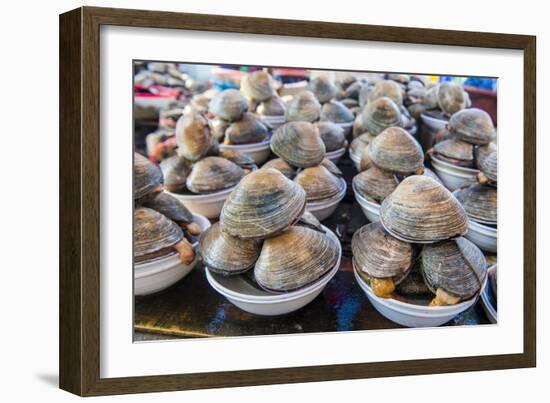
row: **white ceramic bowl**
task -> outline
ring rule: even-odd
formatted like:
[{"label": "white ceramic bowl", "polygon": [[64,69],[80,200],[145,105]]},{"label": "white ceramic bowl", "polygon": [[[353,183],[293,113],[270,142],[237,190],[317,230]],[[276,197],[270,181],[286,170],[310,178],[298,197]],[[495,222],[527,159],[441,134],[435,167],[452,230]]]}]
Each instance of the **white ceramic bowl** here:
[{"label": "white ceramic bowl", "polygon": [[270,140],[266,140],[266,141],[259,143],[236,145],[228,145],[223,143],[219,145],[220,150],[225,150],[236,151],[246,155],[253,159],[256,164],[259,165],[266,161],[269,157],[271,153],[270,144]]},{"label": "white ceramic bowl", "polygon": [[421,116],[422,122],[432,131],[436,133],[445,128],[448,122],[448,121],[432,117],[422,112]]},{"label": "white ceramic bowl", "polygon": [[215,219],[219,217],[224,203],[228,196],[235,187],[231,187],[220,191],[206,194],[185,194],[169,193],[183,203],[192,213],[204,216],[209,219]]},{"label": "white ceramic bowl", "polygon": [[362,171],[360,169],[361,157],[356,155],[357,154],[352,153],[352,149],[350,147],[349,150],[349,155],[357,171],[358,172]]},{"label": "white ceramic bowl", "polygon": [[[498,317],[497,311],[491,302],[493,298],[488,294],[491,292],[490,287],[490,283],[491,282],[487,281],[480,296],[481,300],[481,304],[490,322],[493,324],[497,323]],[[489,269],[490,270],[494,268],[494,266]]]},{"label": "white ceramic bowl", "polygon": [[471,241],[481,249],[487,252],[497,253],[497,229],[489,226],[478,223],[470,219],[469,222],[469,228],[467,234],[464,236]]},{"label": "white ceramic bowl", "polygon": [[286,122],[285,117],[284,115],[274,116],[267,116],[261,115],[260,118],[271,126],[272,126],[273,130],[275,130]]},{"label": "white ceramic bowl", "polygon": [[363,212],[369,221],[370,222],[378,222],[380,219],[380,204],[368,200],[362,196],[357,192],[355,188],[353,188],[354,194],[357,201]]},{"label": "white ceramic bowl", "polygon": [[341,158],[345,153],[346,149],[347,148],[343,147],[334,151],[326,152],[325,157],[331,161],[336,164]]},{"label": "white ceramic bowl", "polygon": [[244,311],[259,315],[270,316],[285,314],[298,310],[308,304],[320,294],[339,269],[341,256],[341,246],[339,241],[335,234],[327,228],[323,227],[329,235],[337,242],[338,248],[338,260],[332,269],[319,279],[307,286],[291,292],[278,294],[270,293],[259,288],[253,285],[243,276],[232,276],[226,277],[212,273],[206,266],[205,270],[207,279],[211,286],[219,293],[225,297],[233,304]]},{"label": "white ceramic bowl", "polygon": [[353,125],[354,122],[352,120],[351,122],[339,123],[334,123],[339,126],[343,129],[345,138],[346,137],[348,137],[351,133]]},{"label": "white ceramic bowl", "polygon": [[316,202],[308,202],[306,205],[306,209],[310,212],[320,221],[324,220],[334,213],[338,205],[345,196],[347,189],[347,185],[344,179],[340,177],[340,179],[344,184],[342,191],[333,197],[329,199],[323,200]]},{"label": "white ceramic bowl", "polygon": [[[152,294],[164,290],[177,282],[187,275],[196,265],[199,260],[199,256],[196,252],[195,259],[188,265],[181,263],[177,252],[166,257],[143,263],[134,265],[134,295],[139,296]],[[193,214],[194,220],[200,227],[202,232],[209,228],[211,224],[208,219],[200,215]],[[195,250],[198,244],[198,240],[192,244]]]},{"label": "white ceramic bowl", "polygon": [[479,172],[480,171],[476,169],[457,166],[442,160],[431,154],[431,160],[434,171],[449,190],[453,191],[459,188],[465,181],[476,177]]},{"label": "white ceramic bowl", "polygon": [[375,295],[368,284],[363,280],[355,270],[353,270],[356,280],[367,296],[368,299],[378,312],[391,321],[407,327],[436,327],[446,323],[462,312],[474,305],[477,300],[478,296],[451,306],[432,307],[425,305],[419,305],[403,302],[389,298],[381,298]]}]

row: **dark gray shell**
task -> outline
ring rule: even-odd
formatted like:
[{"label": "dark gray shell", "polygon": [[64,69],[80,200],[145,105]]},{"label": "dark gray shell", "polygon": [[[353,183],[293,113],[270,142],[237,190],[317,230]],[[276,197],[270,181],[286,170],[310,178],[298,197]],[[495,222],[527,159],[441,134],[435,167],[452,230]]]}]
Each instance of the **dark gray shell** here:
[{"label": "dark gray shell", "polygon": [[330,121],[336,123],[348,123],[353,121],[355,117],[353,113],[340,101],[332,100],[332,101],[324,103],[321,110],[320,119],[324,121]]},{"label": "dark gray shell", "polygon": [[257,168],[255,161],[248,155],[237,151],[225,149],[218,152],[218,156],[226,159],[233,162],[239,166],[243,169],[248,170],[253,170]]},{"label": "dark gray shell", "polygon": [[227,121],[233,121],[238,120],[242,117],[243,113],[247,111],[248,107],[248,103],[246,99],[239,90],[231,89],[227,89],[216,95],[209,103],[209,111],[218,117]]},{"label": "dark gray shell", "polygon": [[371,198],[378,202],[382,201],[393,192],[399,183],[395,175],[390,172],[382,170],[376,167],[372,167],[356,175],[353,179],[353,187],[359,194],[365,198]]},{"label": "dark gray shell", "polygon": [[368,146],[368,156],[371,162],[380,168],[392,172],[406,174],[414,173],[423,167],[424,155],[420,145],[408,132],[401,128],[397,127],[392,127],[385,130],[373,139],[373,140]]},{"label": "dark gray shell", "polygon": [[309,84],[309,89],[316,96],[320,103],[324,103],[329,101],[336,96],[336,87],[327,76],[319,76],[312,79]]},{"label": "dark gray shell", "polygon": [[449,294],[460,298],[464,300],[471,298],[479,292],[487,276],[487,268],[485,259],[482,252],[471,242],[465,238],[460,237],[454,240],[446,241],[430,245],[425,245],[421,253],[421,264],[420,269],[426,284],[434,294],[439,287]]},{"label": "dark gray shell", "polygon": [[316,125],[327,152],[334,151],[340,149],[346,145],[346,139],[343,128],[332,122],[328,121],[315,122],[315,126]]},{"label": "dark gray shell", "polygon": [[274,153],[291,165],[297,167],[308,167],[318,165],[323,159],[326,153],[324,144],[315,125],[307,122],[299,121],[301,122],[290,122],[285,124],[277,129],[271,139],[271,148]]},{"label": "dark gray shell", "polygon": [[441,141],[435,144],[433,148],[434,152],[440,155],[449,159],[454,159],[463,161],[472,162],[474,158],[474,148],[472,144],[453,138]]},{"label": "dark gray shell", "polygon": [[158,166],[153,163],[139,153],[134,153],[134,200],[138,201],[145,198],[154,193],[163,185],[163,178],[162,173]]},{"label": "dark gray shell", "polygon": [[169,194],[164,192],[160,192],[151,200],[145,203],[144,206],[154,210],[162,214],[171,220],[179,224],[188,224],[193,222],[193,214],[177,199]]},{"label": "dark gray shell", "polygon": [[183,232],[180,227],[163,215],[151,209],[144,207],[139,207],[134,210],[134,254],[136,261],[142,260],[140,258],[173,246],[183,239]]},{"label": "dark gray shell", "polygon": [[286,104],[283,99],[278,96],[274,96],[269,99],[260,103],[256,110],[257,113],[264,116],[281,116],[285,115],[286,109]]},{"label": "dark gray shell", "polygon": [[361,115],[363,126],[367,131],[374,135],[377,135],[385,129],[391,127],[397,126],[401,127],[403,123],[399,106],[388,97],[380,97],[367,104],[364,109]]},{"label": "dark gray shell", "polygon": [[175,128],[176,142],[178,146],[177,152],[180,155],[191,161],[196,161],[205,156],[212,144],[212,137],[207,119],[202,115],[198,113],[189,113],[182,116],[178,121]]},{"label": "dark gray shell", "polygon": [[268,138],[268,129],[260,120],[250,113],[244,113],[241,119],[230,124],[225,133],[225,139],[228,144],[241,144],[258,143],[264,141]]},{"label": "dark gray shell", "polygon": [[244,95],[252,100],[261,102],[269,100],[275,93],[274,83],[272,77],[267,72],[261,71],[255,71],[245,76],[241,81],[241,90]]},{"label": "dark gray shell", "polygon": [[403,102],[403,91],[401,87],[395,82],[391,80],[383,80],[376,83],[368,95],[368,102],[371,102],[379,98],[384,97],[388,97],[398,105],[401,105]]},{"label": "dark gray shell", "polygon": [[273,236],[281,232],[297,221],[302,216],[306,201],[306,193],[299,185],[285,177],[282,173],[274,169],[261,169],[251,173],[244,177],[234,190],[230,193],[223,206],[220,217],[220,224],[223,231],[233,236],[244,239],[261,239]]},{"label": "dark gray shell", "polygon": [[381,278],[393,278],[397,283],[403,280],[411,269],[413,262],[413,252],[411,244],[395,238],[386,232],[380,223],[371,223],[362,227],[354,233],[352,240],[352,250],[355,268],[361,272],[366,273],[368,277]]},{"label": "dark gray shell", "polygon": [[289,164],[281,158],[277,158],[266,162],[260,169],[266,169],[271,168],[275,169],[279,171],[289,179],[293,179],[296,173],[296,169]]},{"label": "dark gray shell", "polygon": [[258,284],[265,289],[275,291],[290,291],[307,285],[318,279],[335,265],[338,259],[338,247],[335,241],[328,235],[302,226],[293,226],[278,236],[265,240],[259,257],[254,268],[254,275]]},{"label": "dark gray shell", "polygon": [[465,235],[468,230],[468,220],[465,210],[458,201],[443,185],[424,175],[413,175],[403,180],[392,193],[381,203],[380,219],[386,230],[395,237],[409,242],[424,243],[430,243]]},{"label": "dark gray shell", "polygon": [[472,144],[484,145],[494,141],[496,137],[496,132],[493,123],[489,114],[481,109],[471,108],[459,111],[451,116],[448,126],[451,133],[459,139]]},{"label": "dark gray shell", "polygon": [[321,105],[311,91],[303,91],[294,96],[288,104],[285,115],[287,122],[295,121],[314,122],[319,119],[321,111]]},{"label": "dark gray shell", "polygon": [[165,159],[159,164],[164,178],[164,185],[165,189],[171,192],[180,192],[185,189],[187,177],[191,171],[192,167],[192,162],[178,155]]},{"label": "dark gray shell", "polygon": [[199,245],[199,250],[205,265],[212,271],[219,274],[229,276],[244,273],[253,267],[260,253],[262,243],[255,240],[244,240],[233,237],[221,231],[219,223],[215,223],[201,235]]},{"label": "dark gray shell", "polygon": [[235,186],[244,176],[244,170],[236,164],[224,158],[218,157],[206,157],[195,163],[194,164],[190,173],[186,180],[186,185],[189,190],[194,193],[208,193],[225,189]]},{"label": "dark gray shell", "polygon": [[305,190],[307,202],[317,202],[317,201],[329,199],[341,193],[345,186],[345,182],[341,179],[330,172],[323,165],[306,168],[299,172],[294,180],[297,183]]},{"label": "dark gray shell", "polygon": [[443,112],[449,116],[465,108],[466,106],[466,99],[465,94],[463,88],[459,85],[454,83],[448,82],[442,82],[437,88],[437,102],[439,107]]},{"label": "dark gray shell", "polygon": [[453,194],[462,205],[468,216],[471,220],[484,224],[492,225],[496,225],[497,221],[497,189],[491,186],[479,184],[474,184],[468,187],[456,190]]}]

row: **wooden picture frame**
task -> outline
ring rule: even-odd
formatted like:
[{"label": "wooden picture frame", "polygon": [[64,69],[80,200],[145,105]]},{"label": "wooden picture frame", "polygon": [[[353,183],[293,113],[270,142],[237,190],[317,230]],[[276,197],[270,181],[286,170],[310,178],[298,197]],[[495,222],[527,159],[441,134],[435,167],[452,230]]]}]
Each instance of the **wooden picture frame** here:
[{"label": "wooden picture frame", "polygon": [[[84,396],[289,383],[470,371],[531,367],[536,365],[536,155],[536,40],[534,36],[333,23],[134,10],[83,7],[60,15],[60,388]],[[376,41],[510,49],[518,49],[524,51],[524,313],[523,353],[501,355],[299,367],[191,374],[109,378],[100,378],[100,336],[99,276],[100,214],[99,79],[100,29],[101,25],[159,28]]]}]

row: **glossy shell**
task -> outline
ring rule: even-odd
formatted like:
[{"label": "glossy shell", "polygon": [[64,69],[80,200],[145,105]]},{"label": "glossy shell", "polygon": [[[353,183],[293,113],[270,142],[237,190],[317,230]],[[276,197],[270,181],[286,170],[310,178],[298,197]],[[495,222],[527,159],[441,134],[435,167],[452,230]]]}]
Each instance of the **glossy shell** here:
[{"label": "glossy shell", "polygon": [[444,240],[464,235],[468,230],[468,220],[465,210],[458,201],[443,185],[424,175],[413,175],[403,180],[392,193],[382,202],[380,214],[381,222],[389,233],[400,239],[411,242],[428,243]]},{"label": "glossy shell", "polygon": [[236,164],[224,158],[218,157],[206,157],[195,163],[186,181],[186,185],[189,190],[194,193],[208,193],[232,187],[238,183],[244,175],[243,169]]},{"label": "glossy shell", "polygon": [[145,198],[153,193],[157,192],[163,183],[163,176],[159,167],[154,164],[145,157],[138,153],[134,153],[134,200],[139,200]]},{"label": "glossy shell", "polygon": [[301,226],[292,226],[286,231],[276,237],[265,240],[259,257],[254,268],[254,275],[257,282],[260,286],[268,290],[279,291],[290,291],[304,286],[318,279],[335,265],[338,259],[338,247],[332,238],[318,231]]},{"label": "glossy shell", "polygon": [[178,147],[177,151],[180,156],[182,156],[191,161],[196,161],[203,157],[208,151],[212,142],[209,125],[207,119],[202,115],[198,113],[190,113],[182,116],[178,121],[175,128],[176,140]]},{"label": "glossy shell", "polygon": [[408,174],[416,172],[423,168],[424,155],[419,144],[408,132],[401,128],[397,127],[393,127],[385,130],[373,139],[368,148],[368,156],[372,163],[385,170],[398,173]]},{"label": "glossy shell", "polygon": [[164,185],[165,189],[171,192],[180,192],[185,189],[187,177],[191,171],[192,167],[192,162],[180,156],[175,155],[160,162],[160,166],[164,179]]},{"label": "glossy shell", "polygon": [[247,175],[231,193],[224,204],[220,217],[220,224],[223,231],[233,236],[244,239],[260,239],[269,237],[281,232],[297,221],[301,216],[305,208],[306,198],[305,192],[299,185],[285,177],[282,173],[274,169],[260,169]]},{"label": "glossy shell", "polygon": [[268,138],[268,128],[260,120],[250,113],[244,113],[241,119],[230,124],[225,133],[225,144],[241,144],[258,143],[264,141]]},{"label": "glossy shell", "polygon": [[319,76],[312,79],[309,84],[309,88],[312,93],[316,96],[320,103],[324,103],[329,101],[336,96],[336,87],[327,76]]},{"label": "glossy shell", "polygon": [[216,95],[209,103],[209,111],[221,119],[228,121],[233,121],[241,119],[243,113],[247,111],[248,107],[248,103],[246,99],[239,90],[231,89],[227,89]]},{"label": "glossy shell", "polygon": [[440,288],[452,295],[464,299],[469,299],[478,293],[487,275],[487,270],[485,258],[479,248],[467,239],[461,237],[454,240],[424,246],[420,256],[421,262],[420,269],[426,284],[435,295],[437,289]]},{"label": "glossy shell", "polygon": [[314,202],[331,198],[341,193],[345,186],[344,182],[338,177],[333,174],[323,166],[320,165],[315,167],[306,168],[300,171],[294,180],[297,183],[306,191],[306,200],[309,202]]},{"label": "glossy shell", "polygon": [[325,147],[323,142],[315,125],[307,122],[290,122],[278,128],[272,137],[271,142],[271,148],[274,153],[291,165],[297,167],[308,167],[317,165],[322,161],[325,156]]},{"label": "glossy shell", "polygon": [[497,189],[491,186],[479,184],[473,184],[471,186],[457,190],[453,193],[460,203],[461,203],[469,218],[479,223],[491,225],[496,225],[497,221]]},{"label": "glossy shell", "polygon": [[315,123],[325,147],[327,152],[334,151],[340,149],[346,145],[346,139],[343,128],[339,126],[332,122],[325,121]]},{"label": "glossy shell", "polygon": [[180,201],[170,194],[164,192],[160,192],[151,200],[144,204],[144,206],[157,211],[171,220],[179,224],[188,224],[193,222],[193,215]]},{"label": "glossy shell", "polygon": [[165,249],[170,248],[183,239],[183,232],[180,227],[163,215],[151,209],[144,207],[139,207],[134,210],[134,253],[136,261],[146,260],[149,256],[157,254],[161,256],[167,253],[171,252],[171,250],[164,251]]},{"label": "glossy shell", "polygon": [[294,96],[287,106],[286,113],[285,112],[286,121],[297,121],[314,122],[319,119],[321,111],[321,105],[311,91],[303,91]]},{"label": "glossy shell", "polygon": [[388,97],[398,105],[401,105],[403,102],[403,91],[401,87],[395,82],[391,80],[383,80],[378,82],[377,82],[368,95],[368,102],[371,102],[379,98],[384,97]]},{"label": "glossy shell", "polygon": [[245,76],[241,81],[241,92],[247,97],[253,100],[262,102],[270,99],[275,94],[275,90],[272,77],[267,72],[261,71],[255,71]]},{"label": "glossy shell", "polygon": [[340,101],[333,100],[323,104],[320,116],[320,119],[324,121],[330,121],[336,123],[345,123],[352,122],[355,117],[353,113]]},{"label": "glossy shell", "polygon": [[260,253],[261,247],[261,243],[255,240],[244,240],[233,237],[221,231],[219,223],[214,223],[206,232],[201,235],[199,246],[201,255],[206,266],[213,272],[224,275],[233,275],[245,272],[253,267]]},{"label": "glossy shell", "polygon": [[381,97],[367,104],[364,109],[361,115],[364,129],[373,135],[377,135],[385,129],[394,126],[402,126],[402,119],[400,110],[397,104],[387,97]]},{"label": "glossy shell", "polygon": [[382,170],[376,167],[371,167],[355,176],[353,179],[353,187],[359,194],[366,198],[371,198],[378,202],[382,201],[393,192],[399,183],[395,175],[387,171]]},{"label": "glossy shell", "polygon": [[296,169],[289,164],[281,158],[277,158],[266,162],[260,169],[266,169],[271,168],[275,169],[279,171],[289,179],[293,179],[296,173]]},{"label": "glossy shell", "polygon": [[459,85],[454,83],[448,82],[442,82],[437,88],[437,102],[439,107],[443,112],[449,116],[465,108],[466,104],[466,99],[465,94],[463,88]]},{"label": "glossy shell", "polygon": [[451,116],[448,126],[451,133],[459,139],[472,144],[478,144],[480,145],[487,144],[495,140],[496,136],[496,132],[493,123],[489,114],[481,109],[472,108],[462,110]]}]

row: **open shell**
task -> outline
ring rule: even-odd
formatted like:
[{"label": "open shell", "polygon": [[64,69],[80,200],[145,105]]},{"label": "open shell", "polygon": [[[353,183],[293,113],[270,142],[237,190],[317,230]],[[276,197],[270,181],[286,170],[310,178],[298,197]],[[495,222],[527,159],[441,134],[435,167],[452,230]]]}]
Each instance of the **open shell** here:
[{"label": "open shell", "polygon": [[335,265],[338,259],[338,247],[331,237],[318,231],[301,226],[293,226],[278,236],[265,240],[259,257],[254,268],[254,275],[257,282],[260,286],[268,290],[279,291],[290,291],[304,286],[318,279]]},{"label": "open shell", "polygon": [[309,91],[302,91],[293,97],[287,106],[286,113],[285,112],[286,121],[297,121],[314,122],[319,119],[321,111],[321,105],[317,100],[313,93]]},{"label": "open shell", "polygon": [[223,231],[233,236],[244,239],[260,239],[269,237],[281,232],[297,221],[301,216],[305,208],[306,198],[305,192],[299,185],[285,177],[282,173],[274,169],[261,169],[248,174],[231,193],[224,204],[220,217],[220,224]]},{"label": "open shell", "polygon": [[493,123],[489,114],[481,109],[471,108],[459,111],[451,116],[448,126],[451,133],[459,139],[469,143],[482,145],[487,144],[495,140],[496,136],[496,132]]},{"label": "open shell", "polygon": [[324,121],[330,121],[336,123],[345,123],[352,122],[355,117],[353,113],[340,101],[333,100],[323,104],[320,116],[320,119]]},{"label": "open shell", "polygon": [[268,138],[268,128],[260,120],[250,113],[244,113],[241,119],[230,124],[225,133],[225,139],[224,143],[229,144],[245,144],[262,142]]},{"label": "open shell", "polygon": [[465,235],[468,230],[468,220],[465,210],[458,201],[443,185],[424,175],[413,175],[403,180],[392,193],[382,203],[380,213],[381,222],[389,233],[400,239],[411,242],[424,243],[430,243]]},{"label": "open shell", "polygon": [[221,119],[228,121],[235,121],[241,119],[242,115],[248,110],[248,103],[245,97],[241,94],[239,90],[231,89],[227,89],[216,95],[209,103],[209,111]]},{"label": "open shell", "polygon": [[189,113],[182,116],[178,121],[175,128],[176,142],[178,146],[178,154],[191,161],[196,161],[203,157],[208,151],[211,146],[212,138],[207,119],[202,115],[198,113]]},{"label": "open shell", "polygon": [[424,154],[420,145],[408,132],[401,128],[397,127],[392,127],[385,130],[377,136],[374,139],[368,146],[368,155],[373,164],[385,170],[398,173],[409,174],[421,171],[423,167]]},{"label": "open shell", "polygon": [[300,171],[294,180],[297,183],[306,191],[306,200],[309,202],[314,202],[331,198],[341,193],[345,186],[344,181],[330,172],[324,166],[318,165],[320,166],[306,168]]},{"label": "open shell", "polygon": [[327,76],[319,76],[312,79],[309,84],[309,88],[317,98],[321,104],[329,101],[336,96],[336,87]]},{"label": "open shell", "polygon": [[492,225],[496,225],[497,221],[497,189],[491,186],[479,184],[474,184],[466,188],[458,189],[453,193],[458,200],[462,205],[468,216],[471,220],[484,224]]},{"label": "open shell", "polygon": [[363,121],[363,125],[366,130],[373,135],[377,135],[385,129],[391,127],[398,126],[402,126],[402,119],[399,106],[388,97],[380,97],[367,104],[364,109],[361,115],[360,115]]},{"label": "open shell", "polygon": [[153,195],[162,189],[163,179],[162,173],[158,166],[153,163],[139,153],[134,153],[134,200],[139,201],[147,198]]},{"label": "open shell", "polygon": [[464,91],[461,85],[449,82],[445,82],[440,84],[437,88],[437,102],[440,109],[447,115],[451,115],[465,108],[466,106],[466,99]]},{"label": "open shell", "polygon": [[325,156],[325,147],[323,142],[315,125],[307,122],[290,122],[285,124],[276,130],[271,140],[271,148],[274,153],[291,165],[297,167],[308,167],[317,165],[322,161]]},{"label": "open shell", "polygon": [[353,187],[359,194],[366,198],[370,198],[380,202],[382,201],[393,192],[399,183],[395,175],[390,172],[382,170],[376,167],[372,167],[356,175],[353,179]]},{"label": "open shell", "polygon": [[160,257],[172,252],[172,247],[183,239],[183,232],[180,227],[163,215],[151,209],[144,207],[139,207],[134,210],[134,251],[135,261],[138,262]]},{"label": "open shell", "polygon": [[195,163],[186,181],[186,187],[192,192],[202,194],[217,191],[235,186],[243,177],[244,173],[243,169],[236,164],[224,158],[218,157],[206,157]]},{"label": "open shell", "polygon": [[320,122],[316,122],[315,125],[318,130],[327,152],[334,151],[340,149],[346,145],[346,139],[343,128],[330,121],[322,121]]},{"label": "open shell", "polygon": [[241,92],[247,97],[252,100],[261,102],[269,100],[275,93],[275,90],[272,77],[267,72],[261,71],[255,71],[245,76],[241,81]]}]

